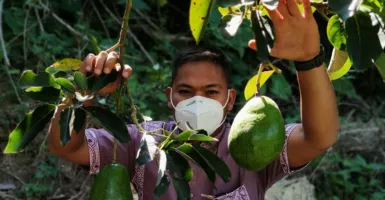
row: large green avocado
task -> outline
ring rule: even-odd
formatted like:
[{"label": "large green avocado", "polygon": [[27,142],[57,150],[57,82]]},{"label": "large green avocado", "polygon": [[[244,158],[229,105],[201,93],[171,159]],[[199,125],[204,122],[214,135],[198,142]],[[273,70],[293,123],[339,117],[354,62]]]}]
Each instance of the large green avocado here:
[{"label": "large green avocado", "polygon": [[278,106],[273,100],[265,96],[255,96],[246,103],[243,108],[239,111],[234,119],[228,138],[228,145],[230,153],[235,162],[241,167],[245,168],[252,171],[258,171],[264,168],[275,159],[276,159],[283,147],[285,140],[285,127],[283,118]]},{"label": "large green avocado", "polygon": [[118,163],[113,163],[106,165],[96,177],[91,189],[90,196],[90,200],[133,200],[133,196],[130,185],[130,181],[129,174],[127,168],[122,165]]}]

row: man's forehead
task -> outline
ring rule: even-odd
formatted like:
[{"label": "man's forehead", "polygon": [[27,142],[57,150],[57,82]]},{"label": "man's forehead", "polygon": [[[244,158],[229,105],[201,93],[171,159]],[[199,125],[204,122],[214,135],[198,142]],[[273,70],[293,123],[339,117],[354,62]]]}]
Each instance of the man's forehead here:
[{"label": "man's forehead", "polygon": [[[206,84],[200,84],[199,87],[206,88],[223,88],[222,84],[218,83],[208,83]],[[196,87],[197,84],[190,84],[186,82],[178,82],[180,83],[176,83],[175,86],[177,88],[185,87],[187,88],[191,88]]]},{"label": "man's forehead", "polygon": [[174,86],[178,85],[183,84],[191,86],[198,85],[208,87],[206,86],[211,86],[215,85],[225,87],[226,83],[226,77],[221,67],[213,63],[203,61],[199,62],[194,62],[186,63],[178,68],[174,82]]}]

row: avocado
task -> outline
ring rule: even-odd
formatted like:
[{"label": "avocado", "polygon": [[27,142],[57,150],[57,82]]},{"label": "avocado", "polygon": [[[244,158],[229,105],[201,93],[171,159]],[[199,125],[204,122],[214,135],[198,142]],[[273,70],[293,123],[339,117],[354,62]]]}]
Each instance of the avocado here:
[{"label": "avocado", "polygon": [[90,200],[133,200],[133,196],[130,185],[130,179],[128,171],[126,167],[121,164],[117,163],[111,163],[105,166],[104,166],[100,173],[96,177],[91,189],[89,197],[90,197]]},{"label": "avocado", "polygon": [[228,145],[230,154],[236,163],[241,167],[253,171],[258,171],[264,168],[275,159],[276,159],[282,150],[285,140],[285,127],[283,118],[278,106],[272,99],[266,96],[262,96],[256,95],[247,102],[237,114],[234,119],[228,137]]}]

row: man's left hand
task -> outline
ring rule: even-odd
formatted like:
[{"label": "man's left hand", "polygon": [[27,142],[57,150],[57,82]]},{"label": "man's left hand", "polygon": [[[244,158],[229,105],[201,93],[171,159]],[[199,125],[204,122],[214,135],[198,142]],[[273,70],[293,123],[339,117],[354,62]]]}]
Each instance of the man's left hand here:
[{"label": "man's left hand", "polygon": [[[320,38],[317,23],[315,20],[311,9],[310,0],[302,0],[304,9],[303,15],[299,10],[299,6],[296,0],[280,0],[278,8],[272,11],[268,10],[270,16],[275,29],[275,42],[273,47],[271,50],[270,55],[274,57],[284,59],[296,61],[307,61],[317,56],[320,50]],[[252,39],[249,43],[249,47],[255,50],[256,48],[256,41]]]}]

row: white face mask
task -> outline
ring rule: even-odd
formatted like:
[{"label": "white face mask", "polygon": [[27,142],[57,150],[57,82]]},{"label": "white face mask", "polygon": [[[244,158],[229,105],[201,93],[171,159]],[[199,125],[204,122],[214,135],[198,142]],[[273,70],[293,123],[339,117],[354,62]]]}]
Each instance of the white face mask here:
[{"label": "white face mask", "polygon": [[176,122],[179,122],[179,128],[184,131],[190,129],[189,126],[193,129],[203,129],[210,135],[219,127],[222,125],[226,118],[227,117],[223,118],[224,110],[228,102],[229,94],[229,90],[227,97],[226,103],[223,107],[220,102],[212,99],[200,96],[195,96],[191,98],[182,101],[178,103],[176,107],[174,105],[172,99],[172,88],[170,94],[170,99],[171,103],[175,110],[175,117]]}]

